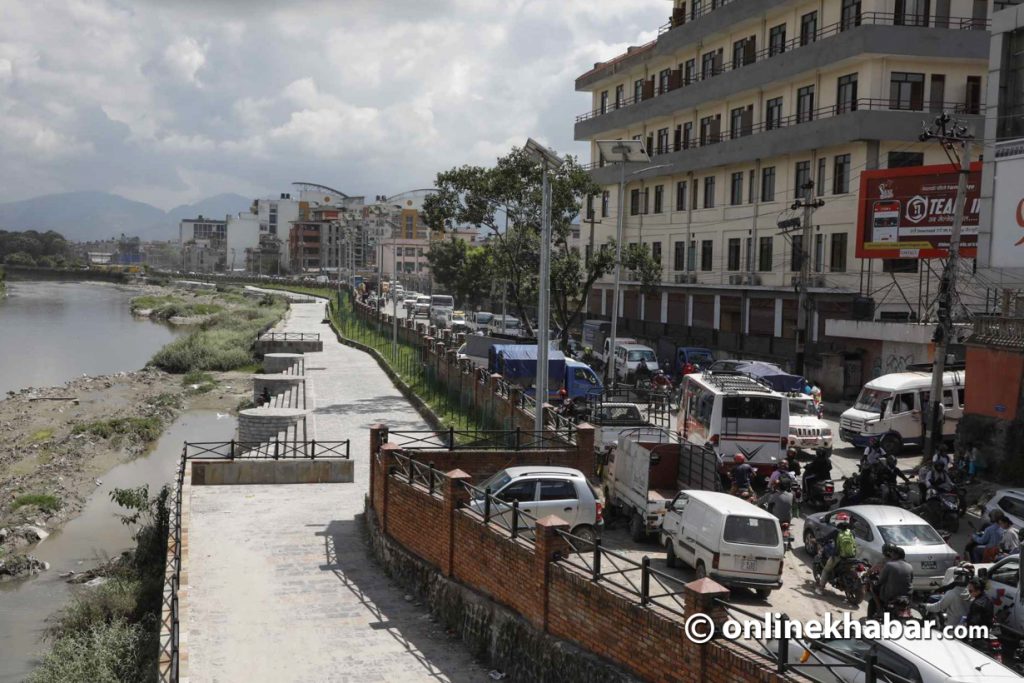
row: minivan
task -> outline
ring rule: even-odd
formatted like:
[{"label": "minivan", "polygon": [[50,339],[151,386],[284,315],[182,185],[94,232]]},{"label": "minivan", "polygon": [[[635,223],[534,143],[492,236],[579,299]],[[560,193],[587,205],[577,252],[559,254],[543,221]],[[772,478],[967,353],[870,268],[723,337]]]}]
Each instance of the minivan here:
[{"label": "minivan", "polygon": [[683,490],[676,495],[665,514],[661,529],[661,541],[667,552],[666,562],[670,568],[681,563],[694,568],[697,578],[708,577],[727,587],[745,587],[754,589],[762,599],[767,598],[772,590],[781,589],[784,551],[783,536],[779,520],[766,511],[736,496],[713,491]]},{"label": "minivan", "polygon": [[617,379],[628,382],[633,380],[636,373],[641,367],[645,367],[652,376],[659,369],[656,354],[650,347],[636,343],[617,343],[615,351],[616,356],[615,369]]},{"label": "minivan", "polygon": [[448,295],[432,295],[430,298],[428,316],[432,323],[440,327],[444,327],[444,322],[454,309],[454,300],[452,296]]},{"label": "minivan", "polygon": [[[882,449],[895,456],[906,446],[922,445],[931,389],[931,372],[923,370],[888,374],[869,381],[862,390],[854,406],[840,416],[840,438],[858,447],[865,447],[870,437],[878,436]],[[966,376],[961,369],[944,372],[942,402],[944,408],[943,439],[950,442],[954,437],[958,423],[963,414]]]}]

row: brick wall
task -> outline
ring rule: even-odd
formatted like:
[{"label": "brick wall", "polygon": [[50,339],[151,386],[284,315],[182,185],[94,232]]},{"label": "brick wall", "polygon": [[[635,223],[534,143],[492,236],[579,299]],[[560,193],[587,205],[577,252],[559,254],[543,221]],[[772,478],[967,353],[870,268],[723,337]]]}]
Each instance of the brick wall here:
[{"label": "brick wall", "polygon": [[389,510],[386,528],[387,533],[404,546],[425,560],[439,567],[446,561],[444,544],[434,534],[424,533],[424,529],[442,530],[445,525],[443,518],[443,502],[440,496],[417,490],[411,485],[392,476],[388,482]]}]

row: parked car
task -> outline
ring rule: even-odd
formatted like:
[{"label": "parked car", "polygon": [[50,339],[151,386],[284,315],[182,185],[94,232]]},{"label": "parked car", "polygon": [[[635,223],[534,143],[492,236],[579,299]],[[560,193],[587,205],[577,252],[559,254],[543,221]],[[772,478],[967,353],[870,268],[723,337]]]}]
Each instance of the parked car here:
[{"label": "parked car", "polygon": [[680,562],[694,568],[698,578],[709,577],[727,587],[746,587],[754,589],[760,598],[767,598],[771,591],[781,587],[784,552],[783,534],[778,519],[766,511],[736,496],[712,491],[685,490],[678,493],[669,506],[661,526],[661,541],[667,552],[666,561],[669,567],[674,567]]},{"label": "parked car", "polygon": [[[867,680],[862,666],[850,666],[851,660],[863,662],[866,656],[873,649],[877,656],[878,667],[907,681],[922,683],[979,683],[991,681],[1020,681],[1021,677],[1012,670],[983,653],[961,641],[936,635],[926,639],[911,639],[907,637],[878,639],[860,639],[824,638],[816,640],[790,640],[788,650],[788,660],[793,663],[803,662],[809,666],[796,669],[805,677],[825,683],[863,683]],[[778,652],[778,641],[770,640],[765,642],[766,650]],[[892,680],[879,671],[878,681]]]},{"label": "parked car", "polygon": [[997,490],[985,505],[981,519],[987,519],[991,510],[998,509],[1010,519],[1013,526],[1019,529],[1024,528],[1024,489],[1019,488]]},{"label": "parked car", "polygon": [[856,505],[810,515],[805,518],[804,547],[812,557],[818,553],[818,539],[826,535],[834,526],[835,516],[841,511],[849,514],[852,531],[857,540],[860,557],[872,565],[883,561],[882,546],[886,543],[892,543],[902,547],[906,554],[906,561],[912,565],[914,572],[913,587],[915,591],[928,591],[943,585],[945,572],[957,562],[957,552],[947,544],[934,528],[918,515],[898,507],[882,505]]},{"label": "parked car", "polygon": [[[537,519],[553,514],[565,520],[569,525],[571,533],[592,543],[597,539],[603,526],[603,504],[586,478],[579,470],[563,467],[539,466],[517,466],[501,470],[478,485],[481,490],[490,489],[492,496],[501,502],[496,504],[492,501],[491,515],[503,515],[510,521],[513,501],[519,501],[519,510]],[[470,501],[468,507],[479,513],[483,511],[484,501],[481,496]],[[532,523],[527,517],[520,522],[529,527]]]}]

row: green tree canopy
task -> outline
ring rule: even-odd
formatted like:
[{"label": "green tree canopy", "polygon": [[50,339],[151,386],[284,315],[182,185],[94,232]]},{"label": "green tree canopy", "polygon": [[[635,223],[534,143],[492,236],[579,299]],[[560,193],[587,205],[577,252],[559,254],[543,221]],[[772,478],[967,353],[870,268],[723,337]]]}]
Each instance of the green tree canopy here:
[{"label": "green tree canopy", "polygon": [[442,287],[452,294],[461,307],[477,307],[490,291],[493,279],[492,252],[488,246],[474,246],[453,236],[449,239],[436,241],[432,243],[427,255],[433,278]]}]

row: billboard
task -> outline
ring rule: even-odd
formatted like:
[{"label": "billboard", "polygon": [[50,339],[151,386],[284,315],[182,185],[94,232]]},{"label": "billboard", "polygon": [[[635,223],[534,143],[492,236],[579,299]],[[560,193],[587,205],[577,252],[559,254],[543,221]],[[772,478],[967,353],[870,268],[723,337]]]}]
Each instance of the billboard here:
[{"label": "billboard", "polygon": [[[955,165],[940,165],[866,171],[861,172],[860,183],[856,253],[857,258],[946,258],[950,240],[958,181],[958,170]],[[973,258],[976,252],[979,218],[981,163],[971,165],[961,236],[961,256]]]},{"label": "billboard", "polygon": [[992,238],[989,265],[996,268],[1024,268],[1024,181],[1024,156],[1007,159],[995,159],[995,184],[993,193]]}]

